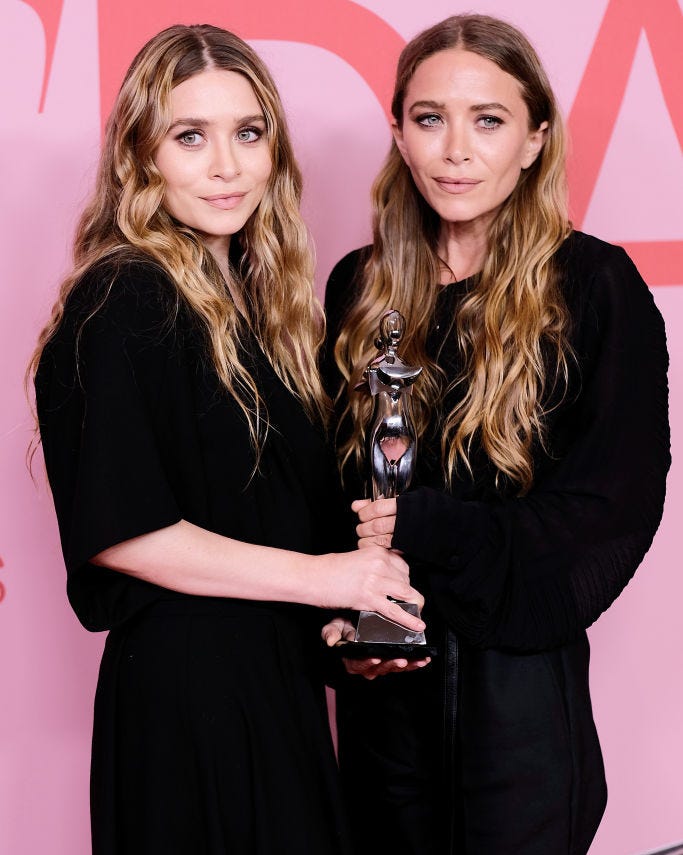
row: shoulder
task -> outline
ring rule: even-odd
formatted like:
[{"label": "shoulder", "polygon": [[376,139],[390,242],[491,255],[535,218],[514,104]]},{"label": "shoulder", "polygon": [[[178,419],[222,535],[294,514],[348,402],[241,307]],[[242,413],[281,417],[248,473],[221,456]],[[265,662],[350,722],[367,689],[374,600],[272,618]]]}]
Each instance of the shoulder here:
[{"label": "shoulder", "polygon": [[360,277],[372,247],[368,245],[354,250],[345,255],[333,268],[328,278],[325,293],[325,306],[327,317],[335,319],[345,314],[353,303],[358,293],[360,286]]},{"label": "shoulder", "polygon": [[98,315],[113,317],[136,316],[140,317],[166,315],[178,306],[178,292],[167,273],[152,260],[141,257],[115,257],[95,264],[86,271],[77,282],[69,296],[66,307],[69,311],[86,316]]},{"label": "shoulder", "polygon": [[182,348],[188,327],[176,288],[167,274],[151,260],[143,258],[117,257],[98,262],[86,270],[75,283],[66,299],[57,325],[41,353],[41,365],[65,365],[64,370],[79,371],[87,364],[91,369],[97,364],[111,363],[120,357],[126,363],[136,363],[142,360],[165,359]]},{"label": "shoulder", "polygon": [[632,260],[621,246],[615,245],[579,231],[573,231],[559,250],[557,258],[562,272],[574,287],[579,287],[583,290],[590,288],[598,290],[623,289],[649,290]]},{"label": "shoulder", "polygon": [[333,268],[328,280],[339,281],[352,281],[362,269],[372,248],[370,244],[360,248],[354,249],[341,258]]},{"label": "shoulder", "polygon": [[85,271],[73,287],[66,300],[58,334],[66,340],[82,340],[105,335],[129,342],[139,338],[141,343],[158,343],[167,338],[170,331],[179,329],[183,312],[178,290],[166,272],[152,260],[141,257],[116,257],[98,262]]},{"label": "shoulder", "polygon": [[650,347],[659,350],[664,350],[666,338],[664,323],[651,291],[626,251],[622,248],[581,232],[573,232],[558,253],[568,305],[573,321],[575,342],[581,350],[603,350],[613,348],[621,350],[637,342],[648,342]]},{"label": "shoulder", "polygon": [[579,231],[573,231],[558,252],[557,258],[570,308],[582,315],[586,312],[600,316],[611,315],[621,317],[640,311],[658,314],[651,292],[631,258],[623,248]]}]

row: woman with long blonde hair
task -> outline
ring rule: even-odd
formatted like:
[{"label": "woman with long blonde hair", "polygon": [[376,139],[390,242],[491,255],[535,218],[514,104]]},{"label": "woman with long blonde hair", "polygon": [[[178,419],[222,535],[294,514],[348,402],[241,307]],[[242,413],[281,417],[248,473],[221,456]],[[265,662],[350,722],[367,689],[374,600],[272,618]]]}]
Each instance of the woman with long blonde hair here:
[{"label": "woman with long blonde hair", "polygon": [[[564,132],[559,111],[542,64],[523,33],[504,21],[476,14],[448,18],[412,39],[401,53],[392,105],[394,142],[373,189],[373,244],[346,256],[333,270],[325,292],[329,339],[326,371],[339,413],[338,448],[346,488],[358,517],[359,546],[390,546],[409,560],[413,583],[424,593],[428,641],[439,649],[435,660],[346,660],[351,676],[337,690],[339,759],[361,855],[381,851],[435,855],[586,854],[605,807],[605,781],[588,688],[589,647],[585,630],[618,596],[646,554],[661,519],[670,456],[667,401],[667,353],[663,323],[647,287],[623,250],[573,230],[567,215]],[[381,317],[393,308],[407,319],[400,357],[424,369],[411,391],[417,438],[417,468],[410,488],[396,498],[367,499],[363,481],[368,457],[364,438],[372,403],[359,384],[363,370],[377,354],[373,344]],[[351,623],[338,618],[323,630],[327,643],[338,644],[351,635]],[[369,807],[380,820],[372,834],[363,826]]]},{"label": "woman with long blonde hair", "polygon": [[71,604],[86,629],[109,630],[96,694],[92,765],[92,831],[94,855],[349,853],[319,665],[321,607],[373,609],[420,630],[424,625],[386,597],[421,601],[402,558],[382,548],[336,554],[334,462],[326,447],[327,400],[316,369],[317,352],[325,327],[312,288],[312,262],[299,208],[301,185],[277,91],[263,63],[245,42],[216,26],[176,26],[162,31],[142,48],[126,74],[107,126],[96,189],[78,224],[73,264],[33,359],[40,437],[59,522]]}]

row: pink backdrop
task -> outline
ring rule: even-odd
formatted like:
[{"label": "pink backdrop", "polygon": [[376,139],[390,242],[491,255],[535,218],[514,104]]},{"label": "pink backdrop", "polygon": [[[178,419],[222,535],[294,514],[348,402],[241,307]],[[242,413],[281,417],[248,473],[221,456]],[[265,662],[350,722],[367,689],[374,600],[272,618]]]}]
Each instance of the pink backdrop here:
[{"label": "pink backdrop", "polygon": [[[22,392],[22,374],[68,261],[68,248],[76,215],[90,188],[98,151],[102,103],[106,110],[123,69],[146,38],[169,22],[212,22],[231,28],[251,41],[269,63],[283,95],[306,180],[305,212],[317,246],[319,293],[335,260],[369,238],[368,188],[389,144],[386,110],[395,56],[407,38],[460,8],[447,0],[299,0],[244,0],[244,9],[214,0],[30,0],[4,0],[0,8],[0,69],[3,136],[0,277],[0,666],[0,852],[15,855],[85,855],[88,851],[88,768],[92,700],[103,635],[88,635],[67,607],[56,525],[38,458],[34,485],[23,464],[32,424]],[[683,765],[681,652],[683,645],[680,521],[683,504],[683,476],[677,452],[683,437],[683,57],[683,17],[680,0],[582,0],[550,4],[543,0],[490,0],[476,9],[510,19],[526,31],[543,57],[573,133],[572,202],[575,223],[598,237],[626,245],[652,288],[669,330],[673,461],[664,520],[646,561],[619,600],[590,630],[593,647],[592,681],[595,712],[606,759],[610,801],[590,855],[633,855],[683,840],[681,769]]]}]

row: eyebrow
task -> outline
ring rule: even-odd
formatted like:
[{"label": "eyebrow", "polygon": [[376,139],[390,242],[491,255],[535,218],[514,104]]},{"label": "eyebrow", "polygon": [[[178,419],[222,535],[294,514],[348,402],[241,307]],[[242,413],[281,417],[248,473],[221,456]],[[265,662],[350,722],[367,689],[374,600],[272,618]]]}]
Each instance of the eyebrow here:
[{"label": "eyebrow", "polygon": [[[169,132],[179,126],[208,127],[215,123],[205,118],[193,117],[183,117],[175,120],[169,127]],[[267,123],[263,114],[255,114],[238,118],[234,124],[241,125],[257,122]]]},{"label": "eyebrow", "polygon": [[[488,102],[490,103],[477,104],[470,107],[470,112],[478,112],[490,110],[500,110],[512,116],[512,112],[502,104],[498,102]],[[409,108],[411,112],[417,108],[423,108],[440,110],[444,110],[446,107],[445,103],[429,100],[421,100],[413,103]]]},{"label": "eyebrow", "polygon": [[512,112],[504,105],[500,103],[496,102],[490,102],[481,104],[473,105],[470,109],[475,112],[487,111],[492,110],[499,110],[505,112],[509,115],[512,115]]}]

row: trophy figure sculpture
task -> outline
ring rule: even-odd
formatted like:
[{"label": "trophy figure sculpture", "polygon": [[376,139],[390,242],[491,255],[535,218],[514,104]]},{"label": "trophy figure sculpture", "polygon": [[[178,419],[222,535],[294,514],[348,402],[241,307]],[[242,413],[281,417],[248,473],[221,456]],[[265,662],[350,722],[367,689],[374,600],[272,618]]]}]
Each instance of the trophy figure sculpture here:
[{"label": "trophy figure sculpture", "polygon": [[[422,371],[422,367],[410,366],[403,362],[396,352],[405,332],[405,320],[397,310],[390,310],[382,318],[375,344],[380,354],[365,368],[362,381],[357,387],[373,396],[374,406],[368,433],[367,448],[373,499],[395,497],[409,487],[415,468],[417,442],[411,412],[411,387]],[[342,655],[351,658],[379,657],[416,659],[436,655],[436,649],[427,646],[424,632],[414,632],[371,611],[359,611],[354,640],[341,644]],[[418,615],[418,606],[412,603],[398,602],[408,614]]]}]

